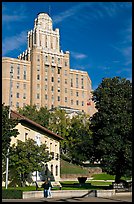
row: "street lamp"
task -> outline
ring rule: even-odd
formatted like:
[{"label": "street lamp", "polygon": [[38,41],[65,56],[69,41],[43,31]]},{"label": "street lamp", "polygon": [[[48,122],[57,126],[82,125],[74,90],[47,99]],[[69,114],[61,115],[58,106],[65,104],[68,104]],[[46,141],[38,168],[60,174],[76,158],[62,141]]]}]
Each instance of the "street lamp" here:
[{"label": "street lamp", "polygon": [[[11,68],[10,73],[10,85],[9,98],[9,120],[11,116],[11,104],[12,106],[11,100],[11,96],[12,82],[12,77],[13,71]],[[7,190],[8,184],[8,173],[9,159],[9,146],[7,150],[6,163],[6,181],[5,186]]]}]

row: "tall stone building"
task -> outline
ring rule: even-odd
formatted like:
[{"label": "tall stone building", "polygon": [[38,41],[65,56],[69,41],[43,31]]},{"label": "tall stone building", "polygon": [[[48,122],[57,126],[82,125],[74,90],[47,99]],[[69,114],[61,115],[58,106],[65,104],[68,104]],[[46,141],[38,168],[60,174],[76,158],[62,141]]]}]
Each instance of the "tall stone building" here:
[{"label": "tall stone building", "polygon": [[28,104],[33,105],[35,104],[38,108],[46,106],[48,109],[52,109],[56,107],[60,107],[65,109],[69,109],[75,111],[81,111],[87,113],[91,115],[96,111],[93,101],[91,99],[91,80],[87,72],[78,70],[70,69],[70,55],[69,51],[63,52],[60,48],[60,35],[59,28],[53,29],[52,20],[48,14],[44,13],[39,13],[37,17],[34,22],[34,29],[28,32],[27,45],[27,50],[18,56],[18,59],[5,57],[2,58],[2,102],[6,105],[12,104],[11,105],[12,110],[14,110],[18,107],[22,107]]}]

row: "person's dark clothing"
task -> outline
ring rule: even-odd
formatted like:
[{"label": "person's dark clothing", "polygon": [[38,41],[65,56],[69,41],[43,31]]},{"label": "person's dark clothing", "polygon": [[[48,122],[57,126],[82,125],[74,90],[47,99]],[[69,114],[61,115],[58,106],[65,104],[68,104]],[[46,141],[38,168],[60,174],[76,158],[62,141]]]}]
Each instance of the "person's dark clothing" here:
[{"label": "person's dark clothing", "polygon": [[49,184],[50,183],[46,182],[42,184],[42,188],[44,188],[44,197],[47,197],[48,195]]}]

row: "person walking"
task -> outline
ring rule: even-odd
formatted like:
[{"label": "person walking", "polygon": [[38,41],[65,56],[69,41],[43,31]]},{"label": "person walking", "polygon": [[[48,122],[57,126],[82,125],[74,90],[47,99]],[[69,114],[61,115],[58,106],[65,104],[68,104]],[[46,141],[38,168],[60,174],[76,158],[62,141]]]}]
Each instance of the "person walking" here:
[{"label": "person walking", "polygon": [[48,198],[52,198],[51,187],[52,189],[51,181],[49,177],[47,181],[48,181]]},{"label": "person walking", "polygon": [[47,199],[48,195],[49,183],[47,179],[42,185],[41,187],[44,188],[44,197],[46,197]]}]

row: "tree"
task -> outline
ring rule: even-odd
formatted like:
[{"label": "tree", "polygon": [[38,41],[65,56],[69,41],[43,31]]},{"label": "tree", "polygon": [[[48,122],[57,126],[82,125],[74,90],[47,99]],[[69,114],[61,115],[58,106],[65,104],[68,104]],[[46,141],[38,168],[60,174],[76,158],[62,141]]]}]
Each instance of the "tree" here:
[{"label": "tree", "polygon": [[69,130],[68,130],[70,126],[70,119],[71,118],[67,117],[65,110],[63,110],[56,108],[55,111],[52,112],[50,117],[49,124],[49,129],[55,133],[63,137],[64,139],[65,140],[61,141],[61,147],[60,145],[61,154],[66,154],[67,144],[67,139],[69,134]]},{"label": "tree", "polygon": [[116,77],[112,78],[107,78],[103,79],[101,84],[98,87],[93,93],[93,99],[96,105],[97,111],[93,116],[91,120],[91,129],[93,132],[94,155],[94,160],[101,161],[102,166],[103,170],[112,175],[115,175],[115,182],[119,182],[121,177],[132,173],[132,83],[124,78]]},{"label": "tree", "polygon": [[42,171],[45,163],[49,161],[51,158],[47,150],[47,148],[45,144],[38,146],[34,140],[30,139],[29,139],[25,141],[27,142],[23,142],[19,140],[17,141],[17,145],[13,144],[11,148],[10,146],[10,157],[9,164],[10,176],[12,180],[11,184],[12,183],[17,182],[17,183],[21,183],[21,186],[25,186],[26,181],[29,177],[29,174],[35,171]]},{"label": "tree", "polygon": [[38,110],[37,111],[36,105],[30,106],[31,105],[26,105],[26,106],[22,108],[18,108],[19,113],[28,118],[41,125],[42,125],[42,126],[47,128],[49,124],[49,120],[50,114],[46,107],[42,107]]},{"label": "tree", "polygon": [[12,136],[16,137],[19,133],[17,129],[15,129],[15,127],[18,123],[18,121],[14,119],[10,118],[9,120],[9,106],[4,106],[6,105],[2,104],[2,172],[4,173],[6,168],[6,164],[7,150],[9,149],[10,145],[11,138]]},{"label": "tree", "polygon": [[89,160],[92,161],[92,154],[93,149],[92,142],[92,133],[90,129],[90,125],[89,116],[85,114],[81,114],[83,115],[78,115],[73,117],[71,121],[71,126],[69,130],[68,143],[68,154],[71,159],[73,163],[81,163],[81,162]]}]

